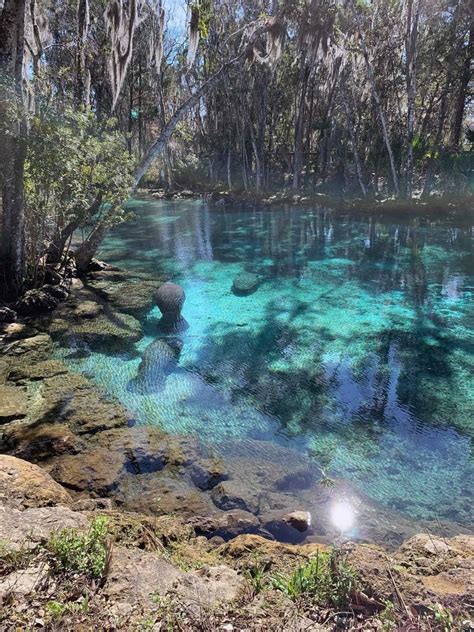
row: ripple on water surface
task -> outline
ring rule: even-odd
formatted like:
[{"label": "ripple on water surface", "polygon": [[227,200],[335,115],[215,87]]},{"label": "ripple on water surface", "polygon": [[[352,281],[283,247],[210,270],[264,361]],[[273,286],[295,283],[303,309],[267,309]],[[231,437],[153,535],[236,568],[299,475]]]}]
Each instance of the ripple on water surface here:
[{"label": "ripple on water surface", "polygon": [[[332,475],[348,479],[369,496],[416,519],[445,519],[467,524],[472,520],[470,490],[473,478],[472,451],[474,399],[473,372],[473,254],[472,231],[438,223],[386,223],[337,217],[326,211],[289,209],[249,213],[208,210],[204,203],[131,202],[138,216],[133,224],[117,228],[105,242],[101,256],[122,267],[167,274],[184,287],[187,297],[183,313],[190,326],[183,336],[183,348],[178,365],[157,392],[139,394],[129,386],[137,371],[142,351],[157,337],[158,310],[154,307],[143,320],[145,335],[132,352],[117,357],[92,351],[88,357],[69,361],[73,367],[92,376],[96,382],[126,405],[141,423],[157,424],[172,433],[194,433],[223,452],[239,440],[242,446],[265,445],[262,441],[289,446],[307,455]],[[243,298],[230,292],[233,279],[243,270],[258,274],[261,282],[256,292]]]}]

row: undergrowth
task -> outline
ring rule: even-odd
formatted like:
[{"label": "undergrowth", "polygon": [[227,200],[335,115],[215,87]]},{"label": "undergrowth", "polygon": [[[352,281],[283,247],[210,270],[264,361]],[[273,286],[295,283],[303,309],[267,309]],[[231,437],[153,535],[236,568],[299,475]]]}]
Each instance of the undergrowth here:
[{"label": "undergrowth", "polygon": [[52,563],[53,569],[59,572],[76,573],[95,579],[104,577],[110,553],[110,544],[108,538],[108,520],[103,517],[97,517],[92,522],[88,530],[84,531],[68,528],[53,533],[48,543],[48,549],[52,556]]}]

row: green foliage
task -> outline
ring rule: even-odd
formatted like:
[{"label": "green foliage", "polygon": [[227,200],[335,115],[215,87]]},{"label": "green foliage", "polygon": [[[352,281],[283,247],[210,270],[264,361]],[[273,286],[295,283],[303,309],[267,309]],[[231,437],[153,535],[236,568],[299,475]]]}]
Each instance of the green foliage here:
[{"label": "green foliage", "polygon": [[266,588],[268,584],[266,572],[267,570],[267,565],[257,554],[254,560],[245,571],[245,575],[251,586],[253,594],[256,595],[262,592]]},{"label": "green foliage", "polygon": [[452,613],[448,609],[437,603],[434,607],[434,619],[436,623],[440,628],[444,632],[449,632],[454,629],[454,619]]},{"label": "green foliage", "polygon": [[377,616],[382,625],[383,632],[390,632],[396,629],[397,626],[395,608],[392,602],[388,600],[384,602],[385,606],[384,610]]},{"label": "green foliage", "polygon": [[306,597],[313,599],[320,605],[329,605],[339,608],[345,608],[349,605],[350,597],[356,583],[356,578],[354,572],[337,550],[333,550],[329,553],[318,552],[306,563],[297,568],[288,578],[280,575],[273,578],[272,582],[275,588],[281,591],[291,599],[296,600]]},{"label": "green foliage", "polygon": [[97,517],[91,524],[87,531],[82,531],[75,529],[64,529],[53,534],[48,543],[48,549],[53,554],[56,570],[65,572],[78,573],[93,578],[99,578],[103,577],[106,566],[108,549],[107,545],[108,521],[105,517]]},{"label": "green foliage", "polygon": [[[81,226],[91,221],[91,208],[99,196],[103,204],[119,206],[128,196],[132,180],[131,176],[132,164],[126,149],[123,135],[115,129],[116,122],[112,119],[100,122],[92,111],[67,108],[60,114],[46,110],[31,120],[25,175],[25,199],[28,216],[35,234],[41,234],[42,227],[49,225],[60,229],[71,221]],[[118,210],[115,219],[116,223],[126,218],[123,211]]]},{"label": "green foliage", "polygon": [[62,619],[62,618],[76,613],[83,614],[87,613],[89,608],[89,602],[87,598],[85,598],[77,602],[69,602],[65,603],[53,600],[46,603],[45,610],[47,615],[50,620],[55,621]]}]

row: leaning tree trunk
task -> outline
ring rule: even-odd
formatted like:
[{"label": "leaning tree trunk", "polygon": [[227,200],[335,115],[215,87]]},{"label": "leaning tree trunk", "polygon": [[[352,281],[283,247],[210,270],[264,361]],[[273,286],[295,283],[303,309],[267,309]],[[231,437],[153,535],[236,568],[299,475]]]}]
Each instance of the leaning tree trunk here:
[{"label": "leaning tree trunk", "polygon": [[[16,119],[0,140],[0,162],[2,185],[2,202],[3,206],[2,221],[1,256],[3,261],[7,290],[18,294],[24,282],[26,265],[25,248],[25,221],[23,200],[24,192],[24,166],[26,154],[26,138],[27,128],[24,104],[23,69],[25,45],[25,22],[26,0],[6,0],[0,15],[0,76],[5,83],[2,87],[3,96],[0,102],[0,114],[3,120],[7,120],[2,109],[9,108],[12,100],[15,104]],[[11,100],[8,96],[11,88]]]},{"label": "leaning tree trunk", "polygon": [[247,51],[245,50],[236,57],[225,63],[212,75],[187,99],[181,104],[164,126],[159,136],[152,145],[147,152],[135,171],[134,176],[134,188],[135,190],[141,179],[156,159],[162,154],[170,139],[177,125],[193,107],[197,105],[202,97],[221,80],[227,70],[243,59]]}]

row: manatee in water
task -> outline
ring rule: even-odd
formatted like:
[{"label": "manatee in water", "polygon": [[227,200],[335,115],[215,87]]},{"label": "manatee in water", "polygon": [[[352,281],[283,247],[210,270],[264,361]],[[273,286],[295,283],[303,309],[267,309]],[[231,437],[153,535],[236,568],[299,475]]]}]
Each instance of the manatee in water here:
[{"label": "manatee in water", "polygon": [[185,301],[185,294],[183,289],[179,285],[169,282],[167,282],[159,287],[155,294],[155,302],[162,314],[162,317],[159,322],[159,327],[161,331],[168,332],[177,332],[187,328],[188,325],[185,320],[181,315],[181,310]]},{"label": "manatee in water", "polygon": [[129,387],[139,393],[146,393],[158,391],[164,388],[167,376],[176,369],[183,344],[179,338],[175,337],[169,337],[167,338],[160,338],[154,341],[145,349],[138,369],[137,376],[129,382]]}]

